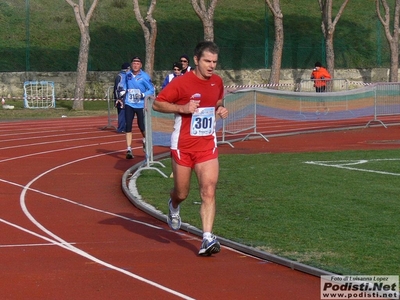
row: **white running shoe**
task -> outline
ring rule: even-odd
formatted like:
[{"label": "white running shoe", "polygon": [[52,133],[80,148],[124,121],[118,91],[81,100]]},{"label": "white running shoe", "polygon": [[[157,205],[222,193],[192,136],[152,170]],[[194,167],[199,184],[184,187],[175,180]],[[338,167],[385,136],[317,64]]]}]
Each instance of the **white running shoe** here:
[{"label": "white running shoe", "polygon": [[198,254],[201,256],[210,256],[213,254],[219,253],[220,251],[220,244],[215,236],[213,235],[211,241],[207,239],[203,239],[201,247]]},{"label": "white running shoe", "polygon": [[181,219],[179,213],[180,208],[178,205],[178,212],[176,213],[172,213],[171,210],[172,205],[171,203],[171,199],[169,199],[168,206],[169,210],[168,217],[168,224],[171,229],[176,231],[180,229],[181,225]]}]

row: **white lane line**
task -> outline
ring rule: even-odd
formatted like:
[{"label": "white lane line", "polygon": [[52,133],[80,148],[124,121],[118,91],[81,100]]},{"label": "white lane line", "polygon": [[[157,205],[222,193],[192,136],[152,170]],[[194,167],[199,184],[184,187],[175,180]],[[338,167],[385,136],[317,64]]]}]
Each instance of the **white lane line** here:
[{"label": "white lane line", "polygon": [[[38,143],[24,144],[12,146],[4,147],[0,148],[0,150],[13,149],[17,148],[30,147],[40,145],[45,145],[49,144],[62,143],[74,141],[74,142],[79,141],[87,140],[98,139],[101,137],[97,136],[92,136],[94,137],[82,138],[74,139],[56,140],[45,142]],[[105,136],[100,138],[112,138],[116,136]],[[121,142],[121,140],[117,140],[119,141],[113,141],[116,142]]]},{"label": "white lane line", "polygon": [[[54,244],[84,257],[92,261],[122,273],[143,282],[184,299],[193,299],[193,298],[166,287],[147,279],[110,264],[97,258],[67,242],[46,228],[33,217],[26,205],[25,198],[27,191],[32,190],[30,187],[33,183],[43,176],[46,175],[55,170],[75,163],[94,158],[119,152],[118,150],[110,152],[99,154],[88,157],[78,159],[55,167],[44,172],[33,179],[25,186],[21,186],[23,189],[20,196],[20,205],[27,218],[42,231],[47,234],[55,240]],[[122,218],[130,219],[129,218],[120,216],[112,213],[97,209],[60,197],[55,198],[60,199],[97,211]],[[141,222],[135,221],[141,224],[154,228],[162,229],[162,228]],[[51,196],[49,193],[40,192],[46,195]],[[53,242],[53,240],[46,238],[47,241]],[[5,180],[0,180],[5,182]]]},{"label": "white lane line", "polygon": [[[1,143],[17,141],[30,140],[48,138],[55,138],[53,137],[59,138],[63,136],[73,136],[82,135],[93,134],[96,132],[90,131],[85,131],[73,132],[69,131],[68,133],[65,133],[65,131],[61,131],[64,133],[59,133],[59,131],[55,131],[55,134],[49,135],[31,136],[31,134],[27,137],[21,137],[9,139],[8,140],[4,139],[0,140]],[[110,136],[112,137],[116,137],[113,135],[107,135],[108,138]],[[15,136],[15,134],[8,134],[8,135],[13,136]],[[105,137],[106,135],[101,135],[101,137]],[[2,137],[7,136],[3,134],[2,134]],[[44,132],[40,132],[40,134],[44,134]],[[97,138],[99,137],[98,135]]]},{"label": "white lane line", "polygon": [[[143,222],[127,217],[100,209],[83,204],[66,198],[55,195],[39,190],[32,188],[28,188],[25,186],[20,184],[5,180],[0,178],[0,182],[2,182],[18,187],[22,189],[26,189],[29,191],[35,192],[51,198],[55,198],[55,199],[67,202],[90,210],[98,212],[115,217],[116,217],[130,221],[139,224],[149,227],[153,229],[164,230],[162,227],[157,226],[153,225]],[[114,152],[108,152],[111,153],[116,153]]]},{"label": "white lane line", "polygon": [[104,128],[107,122],[107,118],[104,119],[105,123],[103,120],[89,120],[86,118],[72,118],[68,119],[62,118],[64,119],[53,119],[50,121],[46,120],[42,120],[30,121],[25,120],[17,122],[18,121],[6,122],[8,121],[1,122],[2,126],[1,127],[0,132],[9,132],[22,129],[23,126],[25,131],[17,134],[25,134],[30,131],[36,133],[42,130],[48,130],[53,128],[56,130],[75,128],[90,128],[99,129]]},{"label": "white lane line", "polygon": [[[118,143],[121,143],[121,141],[113,141],[109,142],[106,142],[90,144],[85,144],[87,145],[69,147],[58,149],[33,153],[30,154],[13,157],[8,158],[1,160],[0,159],[0,163],[19,159],[24,158],[55,152],[66,151],[74,149],[76,149],[88,147],[92,147],[102,145]],[[142,145],[137,147],[132,147],[132,149],[142,149]],[[122,152],[126,151],[126,148],[123,150],[112,152],[115,153]]]},{"label": "white lane line", "polygon": [[13,223],[7,221],[1,218],[0,217],[0,221],[10,226],[25,232],[42,239],[62,248],[82,256],[94,262],[104,266],[108,268],[119,272],[138,280],[160,289],[164,291],[175,295],[183,299],[195,299],[188,296],[175,291],[156,283],[145,278],[132,273],[128,271],[110,264],[99,259],[75,247],[71,244],[60,239],[59,240],[63,242],[58,242],[47,237],[36,233]]},{"label": "white lane line", "polygon": [[[39,244],[16,244],[4,245],[0,245],[0,248],[8,248],[25,247],[33,247],[50,246],[54,246],[54,243],[41,243]],[[75,243],[69,243],[72,244],[77,244]]]},{"label": "white lane line", "polygon": [[400,176],[400,173],[396,173],[383,171],[380,171],[368,169],[364,169],[352,167],[348,167],[351,165],[359,165],[375,161],[399,161],[400,159],[400,158],[388,158],[386,159],[371,159],[367,160],[363,159],[357,160],[350,160],[328,161],[306,161],[303,163],[322,166],[331,167],[350,170],[355,171],[373,173],[381,174],[385,175]]}]

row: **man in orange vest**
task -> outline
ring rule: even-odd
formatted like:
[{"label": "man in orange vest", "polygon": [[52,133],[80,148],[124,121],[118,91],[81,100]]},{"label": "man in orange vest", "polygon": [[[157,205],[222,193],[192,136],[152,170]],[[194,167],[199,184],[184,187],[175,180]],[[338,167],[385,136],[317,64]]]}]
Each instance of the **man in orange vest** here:
[{"label": "man in orange vest", "polygon": [[[329,73],[326,68],[322,67],[322,65],[320,62],[316,62],[315,67],[312,72],[311,76],[311,80],[313,80],[316,91],[318,93],[326,92],[326,88],[327,82],[331,79],[331,75]],[[324,112],[325,116],[328,113],[329,109],[326,105],[325,101],[324,100],[322,96],[321,99],[318,100],[317,105],[317,109],[316,114],[319,115],[319,107],[322,105],[324,108]]]},{"label": "man in orange vest", "polygon": [[313,70],[311,75],[311,79],[314,80],[314,86],[316,90],[316,92],[326,92],[326,82],[331,79],[331,75],[329,73],[326,68],[322,67],[322,65],[319,61],[315,63],[315,67]]}]

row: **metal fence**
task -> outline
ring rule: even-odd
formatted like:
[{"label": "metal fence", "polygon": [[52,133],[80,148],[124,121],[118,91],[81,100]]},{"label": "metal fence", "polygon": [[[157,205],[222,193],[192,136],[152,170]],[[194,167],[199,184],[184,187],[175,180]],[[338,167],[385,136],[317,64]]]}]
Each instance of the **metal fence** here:
[{"label": "metal fence", "polygon": [[[246,139],[251,135],[257,134],[265,138],[264,129],[259,125],[263,119],[276,120],[307,121],[337,121],[361,118],[372,119],[366,123],[367,127],[373,122],[378,122],[386,127],[384,117],[391,116],[395,118],[389,121],[396,121],[396,116],[400,114],[400,83],[378,83],[355,89],[321,93],[311,92],[293,92],[270,89],[244,89],[227,94],[223,100],[230,113],[229,117],[223,121],[222,142],[227,143],[233,140]],[[346,86],[344,82],[337,82],[340,89]]]},{"label": "metal fence", "polygon": [[165,166],[160,162],[154,159],[154,155],[153,146],[169,146],[174,122],[174,114],[158,113],[151,108],[155,98],[154,96],[147,96],[145,99],[145,106],[144,110],[145,116],[145,130],[146,134],[145,139],[146,143],[145,154],[145,159],[142,164],[137,170],[133,176],[138,176],[141,171],[146,170],[154,170],[161,174],[164,177],[168,177],[162,170],[156,167],[157,166],[164,168]]},{"label": "metal fence", "polygon": [[113,86],[109,86],[107,90],[107,100],[108,116],[107,121],[108,119],[107,125],[102,128],[103,129],[112,128],[116,130],[117,128],[117,126],[113,124],[117,122],[118,122],[118,116],[116,113],[117,110],[116,109],[114,105],[113,92]]},{"label": "metal fence", "polygon": [[[216,126],[220,144],[225,143],[233,147],[234,141],[245,140],[252,136],[256,135],[268,141],[265,134],[268,130],[262,124],[265,119],[279,128],[279,120],[292,121],[297,124],[316,121],[320,123],[326,121],[327,127],[332,127],[344,120],[367,120],[365,127],[375,122],[379,123],[386,127],[384,117],[394,117],[388,121],[399,123],[400,107],[400,83],[380,83],[356,89],[333,92],[320,93],[312,92],[292,92],[263,88],[245,89],[226,94],[224,98],[224,104],[230,113],[227,119],[217,121]],[[153,165],[165,166],[163,164],[155,160],[153,154],[153,146],[160,146],[169,147],[174,124],[174,114],[160,113],[152,110],[152,104],[155,98],[151,96],[146,98],[145,114],[146,136],[146,153],[144,162],[137,172],[146,169],[157,170],[162,176],[167,177],[167,175]],[[109,123],[107,127],[112,127],[114,119],[113,107],[109,104]],[[321,129],[321,125],[318,126],[311,130]],[[108,100],[110,104],[111,97],[109,92]]]},{"label": "metal fence", "polygon": [[[327,103],[327,98],[338,98],[322,93],[335,93],[349,90],[349,81],[345,79],[320,79],[316,80],[303,80],[299,83],[299,87],[298,92],[313,92],[312,96],[304,95],[306,96],[299,96],[300,106],[300,114],[310,111],[314,112],[318,115],[319,114],[327,114],[330,110],[334,110],[342,108],[347,111],[349,110],[348,96],[343,98],[342,97],[341,101],[330,101],[329,106]],[[341,94],[335,94],[336,97]],[[322,90],[321,86],[324,87]]]},{"label": "metal fence", "polygon": [[309,80],[301,80],[297,87],[297,91],[300,92],[315,92],[316,90],[316,85],[321,86],[321,85],[326,87],[324,91],[325,92],[336,92],[341,91],[348,90],[350,86],[348,80],[346,79],[311,79]]},{"label": "metal fence", "polygon": [[231,94],[224,99],[224,104],[227,108],[229,112],[228,119],[223,120],[222,137],[221,143],[227,143],[233,146],[227,139],[231,140],[244,134],[246,136],[242,139],[246,139],[253,135],[259,135],[267,141],[269,140],[261,133],[257,131],[257,94],[256,90],[241,90],[241,91]]},{"label": "metal fence", "polygon": [[400,115],[400,83],[379,83],[374,86],[375,92],[374,106],[374,110],[373,119],[368,122],[367,126],[374,122],[378,122],[382,124],[382,125],[386,127],[385,122],[380,118],[387,116],[391,116],[395,117]]}]

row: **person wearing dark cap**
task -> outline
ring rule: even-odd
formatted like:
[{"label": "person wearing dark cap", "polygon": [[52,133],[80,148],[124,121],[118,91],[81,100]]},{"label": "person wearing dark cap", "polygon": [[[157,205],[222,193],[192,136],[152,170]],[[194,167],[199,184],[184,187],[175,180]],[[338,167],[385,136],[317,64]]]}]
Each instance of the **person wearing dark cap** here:
[{"label": "person wearing dark cap", "polygon": [[117,109],[118,117],[118,121],[117,132],[120,133],[124,133],[125,131],[125,115],[124,102],[123,104],[125,91],[123,89],[123,82],[125,82],[126,73],[128,72],[130,68],[130,64],[126,61],[121,67],[120,73],[115,77],[114,84],[114,93],[113,91],[114,99],[114,105]]},{"label": "person wearing dark cap", "polygon": [[189,56],[185,54],[184,54],[180,56],[180,61],[182,64],[182,69],[181,73],[182,75],[186,73],[186,72],[191,70],[191,66],[189,65],[190,63]]},{"label": "person wearing dark cap", "polygon": [[[323,67],[321,63],[318,60],[315,64],[315,68],[313,70],[311,74],[311,80],[313,80],[315,89],[317,93],[319,93],[326,92],[326,87],[327,83],[331,78],[331,76],[327,69]],[[318,106],[321,106],[321,103],[324,108],[324,114],[328,113],[329,109],[326,105],[326,104],[322,97],[318,102],[317,110],[316,112],[317,116],[319,114],[319,110]]]},{"label": "person wearing dark cap", "polygon": [[130,71],[126,74],[126,78],[124,86],[124,91],[126,91],[124,99],[125,110],[126,128],[125,126],[127,148],[126,157],[128,159],[132,159],[133,157],[131,145],[132,143],[132,123],[136,114],[137,120],[137,124],[143,139],[143,150],[145,150],[145,127],[144,116],[145,96],[154,96],[154,87],[151,79],[149,75],[141,69],[142,67],[142,62],[140,57],[136,56],[132,58],[130,66]]},{"label": "person wearing dark cap", "polygon": [[182,75],[181,73],[182,71],[182,63],[178,62],[174,62],[176,63],[173,63],[173,73],[168,74],[164,80],[163,84],[162,85],[162,89],[176,77]]}]

